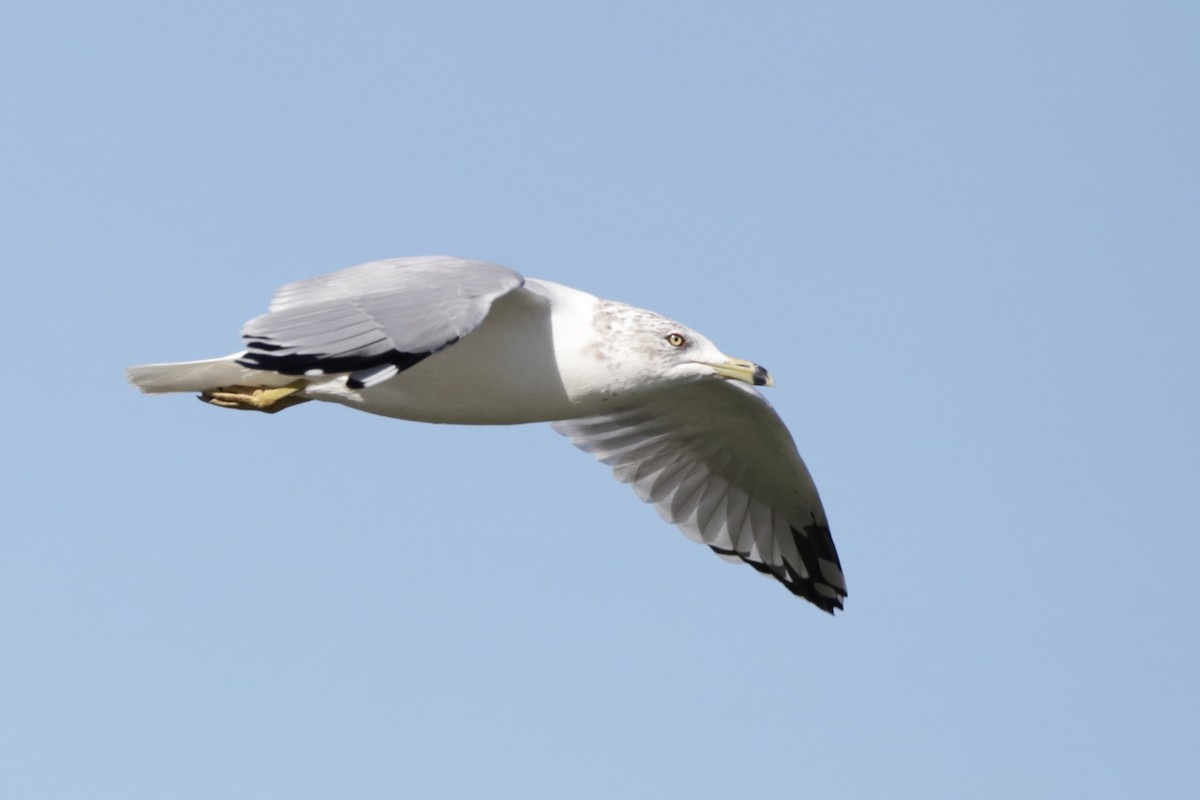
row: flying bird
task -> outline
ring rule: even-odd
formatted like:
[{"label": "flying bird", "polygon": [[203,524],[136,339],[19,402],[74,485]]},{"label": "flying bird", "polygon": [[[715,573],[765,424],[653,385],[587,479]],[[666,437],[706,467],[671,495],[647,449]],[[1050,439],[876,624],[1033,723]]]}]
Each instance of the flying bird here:
[{"label": "flying bird", "polygon": [[216,359],[129,367],[128,380],[145,393],[195,392],[213,406],[271,413],[312,400],[331,402],[378,415],[421,422],[500,425],[543,422],[604,463],[669,522],[728,561],[748,564],[829,613],[842,608],[847,588],[818,492],[787,428],[756,387],[774,385],[769,373],[758,364],[728,357],[702,334],[653,312],[602,298],[549,281],[529,278],[498,264],[443,256],[384,259],[289,284],[277,291],[266,313],[247,322],[242,331],[244,350]]}]

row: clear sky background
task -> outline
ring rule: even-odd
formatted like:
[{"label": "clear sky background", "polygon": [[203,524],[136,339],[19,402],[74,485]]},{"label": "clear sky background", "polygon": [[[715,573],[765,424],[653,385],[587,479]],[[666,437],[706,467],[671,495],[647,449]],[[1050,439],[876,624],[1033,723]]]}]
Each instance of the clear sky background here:
[{"label": "clear sky background", "polygon": [[[94,3],[15,0],[0,7],[2,320],[6,352],[0,576],[0,795],[6,798],[526,797],[1103,798],[1200,796],[1200,437],[1197,345],[1200,341],[1200,3],[884,3],[782,2]],[[779,383],[768,395],[792,429],[823,493],[850,587],[846,612],[832,619],[747,568],[725,564],[685,538],[548,427],[458,428],[403,423],[312,403],[275,416],[219,411],[186,397],[143,398],[123,381],[127,364],[225,355],[279,284],[380,257],[440,253],[480,258],[668,314],[704,332],[728,353],[768,365]]]}]

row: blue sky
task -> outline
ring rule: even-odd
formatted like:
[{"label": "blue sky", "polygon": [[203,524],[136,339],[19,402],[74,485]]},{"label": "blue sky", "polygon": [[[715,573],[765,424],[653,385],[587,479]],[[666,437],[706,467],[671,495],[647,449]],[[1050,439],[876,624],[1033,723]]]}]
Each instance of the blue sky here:
[{"label": "blue sky", "polygon": [[[1200,790],[1195,758],[1200,707],[1197,366],[1200,284],[1200,7],[1193,3],[519,3],[17,3],[0,10],[0,194],[5,246],[0,312],[8,348],[0,582],[0,794],[11,798],[656,797],[802,796],[952,798],[1190,796]],[[672,315],[775,374],[769,397],[792,428],[824,497],[851,589],[845,613],[831,619],[762,577],[712,558],[545,426],[471,429],[410,424],[309,404],[269,418],[136,394],[121,375],[127,364],[223,355],[280,283],[381,257],[437,253],[476,257]]]}]

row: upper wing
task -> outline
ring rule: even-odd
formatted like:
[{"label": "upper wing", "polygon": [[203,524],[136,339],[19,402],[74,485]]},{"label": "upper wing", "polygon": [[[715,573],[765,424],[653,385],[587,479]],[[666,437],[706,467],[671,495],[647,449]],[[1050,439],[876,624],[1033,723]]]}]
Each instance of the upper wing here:
[{"label": "upper wing", "polygon": [[352,389],[372,385],[390,377],[457,341],[482,323],[495,299],[523,285],[523,276],[505,267],[485,262],[440,256],[400,258],[373,262],[286,285],[274,295],[269,312],[248,322],[241,331],[247,350],[237,361],[243,366],[295,375],[349,372]]},{"label": "upper wing", "polygon": [[783,582],[791,591],[827,611],[841,608],[847,588],[817,490],[788,430],[766,400],[753,388],[729,381],[704,381],[652,395],[639,405],[609,414],[551,423],[555,430],[571,438],[573,444],[612,466],[616,478],[631,485],[640,498],[653,504],[664,519],[679,526],[688,537],[707,545],[724,558],[743,561]]}]

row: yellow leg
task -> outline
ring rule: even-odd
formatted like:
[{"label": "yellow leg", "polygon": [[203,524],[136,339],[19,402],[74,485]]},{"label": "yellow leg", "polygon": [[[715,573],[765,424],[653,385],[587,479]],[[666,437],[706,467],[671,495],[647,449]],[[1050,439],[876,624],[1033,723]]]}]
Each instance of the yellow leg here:
[{"label": "yellow leg", "polygon": [[203,391],[199,397],[202,401],[221,407],[243,410],[254,410],[269,413],[275,413],[285,408],[307,402],[309,398],[296,396],[306,387],[305,381],[296,381],[286,386],[277,388],[241,386],[220,387],[216,389]]}]

